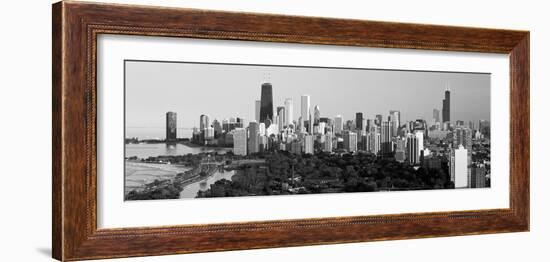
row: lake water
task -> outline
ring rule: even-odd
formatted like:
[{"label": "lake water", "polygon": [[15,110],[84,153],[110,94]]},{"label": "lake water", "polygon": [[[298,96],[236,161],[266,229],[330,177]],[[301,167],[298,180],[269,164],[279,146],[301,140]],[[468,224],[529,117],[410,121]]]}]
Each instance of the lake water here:
[{"label": "lake water", "polygon": [[190,153],[195,154],[207,152],[212,152],[225,153],[230,150],[227,148],[198,147],[190,147],[183,144],[173,144],[169,145],[164,143],[160,143],[156,144],[125,144],[125,157],[129,157],[136,156],[139,158],[145,158],[153,156],[170,155],[185,155]]},{"label": "lake water", "polygon": [[[131,161],[126,161],[125,168],[126,177],[125,178],[125,194],[134,189],[138,189],[144,185],[152,182],[156,179],[170,179],[176,176],[177,173],[182,173],[190,169],[188,167],[171,164],[165,164],[143,163]],[[225,153],[229,150],[225,148],[191,147],[181,144],[169,145],[162,143],[157,144],[126,144],[125,147],[126,152],[125,157],[135,156],[139,158],[146,158],[151,156],[170,155],[177,155],[196,154],[206,152],[212,152]],[[224,179],[230,180],[235,171],[226,171],[225,173],[217,172],[206,179],[185,186],[180,194],[180,198],[195,198],[199,190],[206,190],[214,183],[219,180]]]}]

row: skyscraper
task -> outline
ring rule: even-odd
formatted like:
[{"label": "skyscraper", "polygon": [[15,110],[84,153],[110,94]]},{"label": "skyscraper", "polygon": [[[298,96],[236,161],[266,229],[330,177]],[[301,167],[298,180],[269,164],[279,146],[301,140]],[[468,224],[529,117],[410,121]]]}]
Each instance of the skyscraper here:
[{"label": "skyscraper", "polygon": [[490,125],[490,121],[486,120],[479,120],[478,128],[482,135],[483,134],[486,138],[490,137],[491,132]]},{"label": "skyscraper", "polygon": [[306,154],[313,154],[314,152],[314,136],[312,135],[305,135],[304,140],[304,148],[303,152]]},{"label": "skyscraper", "polygon": [[177,140],[177,114],[174,112],[167,112],[166,115],[166,142],[173,142]]},{"label": "skyscraper", "polygon": [[316,125],[318,125],[320,121],[321,114],[320,113],[320,109],[319,105],[316,105],[314,108],[314,120],[313,124]]},{"label": "skyscraper", "polygon": [[344,149],[349,152],[353,152],[357,151],[357,133],[347,130],[345,130],[343,135],[344,145]]},{"label": "skyscraper", "polygon": [[283,128],[286,124],[286,118],[285,107],[283,106],[278,106],[277,109],[277,117],[276,122],[278,125],[278,130],[283,130]]},{"label": "skyscraper", "polygon": [[261,100],[256,100],[255,103],[255,119],[253,120],[260,121],[260,112],[261,104]]},{"label": "skyscraper", "polygon": [[419,157],[420,155],[422,150],[423,152],[424,148],[424,132],[421,130],[416,130],[415,132],[414,130],[414,135],[415,135],[418,142],[418,146],[417,153]]},{"label": "skyscraper", "polygon": [[449,165],[451,180],[454,182],[455,188],[466,188],[469,186],[468,179],[468,173],[467,160],[468,156],[467,151],[461,144],[457,149],[451,149],[450,158],[450,165]]},{"label": "skyscraper", "polygon": [[337,115],[335,118],[334,125],[334,133],[340,135],[342,134],[343,126],[343,119],[341,115]]},{"label": "skyscraper", "polygon": [[284,105],[285,107],[285,126],[289,126],[293,121],[293,102],[292,98],[286,98],[285,101]]},{"label": "skyscraper", "polygon": [[440,111],[437,109],[433,109],[433,119],[434,123],[439,122],[440,120]]},{"label": "skyscraper", "polygon": [[366,124],[367,128],[366,126],[366,131],[369,132],[374,132],[376,129],[376,125],[374,123],[373,119],[367,119]]},{"label": "skyscraper", "polygon": [[356,129],[359,130],[363,130],[363,113],[361,112],[357,112],[356,115],[356,121],[355,119]]},{"label": "skyscraper", "polygon": [[393,151],[391,139],[391,133],[390,122],[386,121],[382,121],[381,124],[381,149],[383,154],[389,153]]},{"label": "skyscraper", "polygon": [[443,123],[451,121],[450,112],[450,90],[447,89],[445,92],[445,98],[443,99],[442,116],[442,121]]},{"label": "skyscraper", "polygon": [[250,154],[259,152],[259,145],[260,127],[258,123],[254,121],[249,123],[248,138],[249,136],[248,145],[248,151]]},{"label": "skyscraper", "polygon": [[470,186],[470,188],[483,188],[487,185],[484,184],[486,183],[485,178],[486,171],[485,167],[481,166],[476,166],[471,169]]},{"label": "skyscraper", "polygon": [[233,148],[233,153],[236,155],[247,155],[247,132],[245,128],[236,128],[233,132],[233,139],[234,143]]},{"label": "skyscraper", "polygon": [[472,150],[472,132],[470,128],[464,127],[460,126],[462,127],[457,127],[453,132],[453,148],[458,148],[460,144],[461,145],[466,149],[471,152]]},{"label": "skyscraper", "polygon": [[220,122],[216,119],[214,119],[212,123],[212,127],[214,128],[214,133],[215,131],[214,137],[216,138],[220,135],[221,135],[223,128],[222,130],[222,126]]},{"label": "skyscraper", "polygon": [[406,146],[406,154],[407,160],[410,164],[414,165],[419,163],[419,142],[416,135],[410,134],[407,135]]},{"label": "skyscraper", "polygon": [[209,116],[204,114],[200,116],[200,130],[201,132],[206,129],[206,128],[210,126],[209,121]]},{"label": "skyscraper", "polygon": [[261,100],[260,115],[260,119],[259,121],[266,124],[266,127],[268,127],[268,124],[266,120],[270,119],[272,123],[273,121],[273,100],[272,85],[269,83],[263,83],[261,87]]},{"label": "skyscraper", "polygon": [[381,126],[383,116],[379,114],[378,113],[375,117],[374,121],[377,126]]},{"label": "skyscraper", "polygon": [[301,98],[301,123],[300,123],[303,130],[307,129],[306,128],[304,124],[304,122],[310,120],[310,96],[308,95],[302,95]]},{"label": "skyscraper", "polygon": [[391,131],[391,135],[392,137],[396,137],[398,132],[398,128],[400,127],[400,111],[394,110],[390,110],[389,120],[390,122]]},{"label": "skyscraper", "polygon": [[326,152],[332,152],[333,144],[333,137],[332,133],[328,133],[325,135],[325,139],[323,145],[323,151]]}]

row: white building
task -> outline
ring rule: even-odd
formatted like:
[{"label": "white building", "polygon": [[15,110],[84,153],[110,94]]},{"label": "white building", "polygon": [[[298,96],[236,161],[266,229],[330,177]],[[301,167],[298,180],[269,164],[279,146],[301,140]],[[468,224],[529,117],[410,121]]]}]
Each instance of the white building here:
[{"label": "white building", "polygon": [[421,154],[422,150],[424,150],[424,145],[423,141],[424,133],[422,130],[417,130],[416,132],[415,130],[415,135],[418,142],[417,153],[418,158]]},{"label": "white building", "polygon": [[450,164],[450,169],[451,181],[453,181],[455,185],[455,188],[467,188],[469,184],[468,181],[468,165],[467,167],[468,159],[468,151],[461,144],[458,149],[451,149]]},{"label": "white building", "polygon": [[208,127],[206,128],[205,129],[205,139],[208,140],[212,140],[214,138],[215,132],[214,128],[212,127]]},{"label": "white building", "polygon": [[344,146],[345,150],[349,152],[353,152],[357,151],[357,133],[349,131],[346,131],[345,130],[343,140],[344,138]]},{"label": "white building", "polygon": [[233,132],[233,137],[234,141],[233,152],[236,155],[247,155],[247,130],[244,128],[236,128]]},{"label": "white building", "polygon": [[335,118],[334,123],[334,133],[337,134],[342,134],[343,126],[343,119],[341,115],[337,115]]},{"label": "white building", "polygon": [[285,126],[289,126],[292,122],[293,124],[293,101],[291,98],[287,98],[284,103],[285,109]]}]

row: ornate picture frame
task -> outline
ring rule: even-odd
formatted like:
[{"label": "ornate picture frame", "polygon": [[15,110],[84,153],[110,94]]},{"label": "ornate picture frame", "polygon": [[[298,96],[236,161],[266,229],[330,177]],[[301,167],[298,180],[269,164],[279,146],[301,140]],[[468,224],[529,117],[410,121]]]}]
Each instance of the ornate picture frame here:
[{"label": "ornate picture frame", "polygon": [[[53,5],[52,84],[52,160],[52,206],[53,210],[52,229],[53,257],[61,261],[248,249],[435,237],[529,231],[529,31],[523,31],[336,19],[212,11],[191,9],[106,4],[63,1]],[[510,177],[509,208],[467,211],[439,212],[357,216],[210,224],[169,225],[156,227],[97,229],[97,98],[96,94],[97,40],[99,34],[106,34],[232,40],[387,48],[508,54],[509,58],[510,100]]]}]

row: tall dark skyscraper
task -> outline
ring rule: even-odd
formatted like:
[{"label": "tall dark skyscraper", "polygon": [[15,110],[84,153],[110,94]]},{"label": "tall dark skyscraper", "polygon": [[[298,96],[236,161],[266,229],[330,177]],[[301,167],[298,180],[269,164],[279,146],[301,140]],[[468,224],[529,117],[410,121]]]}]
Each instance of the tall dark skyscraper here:
[{"label": "tall dark skyscraper", "polygon": [[446,90],[445,93],[445,99],[443,99],[442,118],[442,122],[450,122],[450,90]]},{"label": "tall dark skyscraper", "polygon": [[167,112],[166,115],[166,141],[169,142],[173,142],[177,140],[177,114],[174,112]]},{"label": "tall dark skyscraper", "polygon": [[261,96],[260,117],[260,122],[265,124],[267,129],[268,126],[267,119],[272,120],[268,122],[271,123],[273,122],[273,100],[272,85],[269,83],[264,83],[261,87]]},{"label": "tall dark skyscraper", "polygon": [[363,113],[361,112],[357,112],[356,115],[356,119],[355,121],[356,125],[356,129],[358,130],[362,130],[363,128],[362,123],[363,125]]}]

